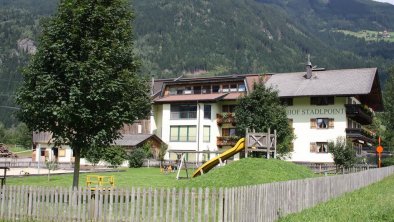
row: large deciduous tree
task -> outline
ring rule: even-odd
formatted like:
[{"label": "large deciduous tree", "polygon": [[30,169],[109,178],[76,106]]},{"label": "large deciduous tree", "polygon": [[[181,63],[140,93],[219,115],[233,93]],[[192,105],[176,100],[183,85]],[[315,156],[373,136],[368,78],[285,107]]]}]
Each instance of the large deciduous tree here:
[{"label": "large deciduous tree", "polygon": [[385,110],[382,116],[384,121],[382,121],[386,128],[384,136],[384,143],[392,147],[387,147],[392,150],[393,150],[394,142],[394,67],[392,67],[389,72],[389,77],[385,84],[384,93],[383,91],[384,106]]},{"label": "large deciduous tree", "polygon": [[284,155],[291,151],[291,143],[294,137],[292,130],[289,125],[285,107],[280,102],[278,96],[278,92],[271,88],[267,88],[262,84],[254,84],[254,90],[248,95],[241,98],[235,110],[235,116],[237,124],[237,129],[238,133],[244,135],[246,128],[253,130],[253,129],[257,132],[267,132],[270,128],[272,134],[276,129],[277,133],[277,152]]},{"label": "large deciduous tree", "polygon": [[120,136],[118,130],[126,123],[132,123],[135,119],[146,117],[150,110],[149,91],[148,83],[136,74],[138,64],[133,53],[133,44],[132,25],[133,15],[127,0],[60,0],[57,13],[45,23],[37,52],[30,62],[24,73],[24,83],[18,93],[17,101],[21,108],[19,115],[21,121],[25,122],[32,131],[51,131],[57,143],[69,143],[73,149],[75,156],[75,162],[73,182],[74,187],[78,187],[79,175],[80,155],[91,147],[104,146],[109,145],[112,141]]}]

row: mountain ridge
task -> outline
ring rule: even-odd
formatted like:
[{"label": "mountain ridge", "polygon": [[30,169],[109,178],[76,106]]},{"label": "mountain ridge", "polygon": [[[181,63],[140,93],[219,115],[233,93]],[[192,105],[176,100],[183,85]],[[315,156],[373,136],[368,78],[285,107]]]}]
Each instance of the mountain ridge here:
[{"label": "mountain ridge", "polygon": [[[173,77],[188,74],[192,76],[201,75],[211,76],[238,73],[290,72],[303,70],[307,54],[311,54],[313,64],[329,69],[371,67],[378,66],[382,72],[382,82],[384,82],[386,69],[394,62],[394,44],[380,41],[372,42],[332,31],[333,29],[356,30],[366,29],[373,30],[389,29],[394,31],[394,6],[366,0],[349,0],[345,2],[338,0],[245,0],[233,1],[229,0],[211,1],[203,0],[199,1],[187,0],[180,2],[172,0],[134,0],[132,6],[135,13],[134,25],[136,53],[141,61],[141,75],[154,76],[158,78]],[[42,22],[46,17],[55,12],[57,1],[49,0],[37,0],[33,2],[28,0],[0,0],[0,34],[0,75],[0,83],[4,86],[0,90],[0,120],[9,126],[17,120],[9,118],[13,110],[1,108],[5,106],[14,106],[14,93],[22,79],[20,72],[22,67],[26,65],[30,56],[17,47],[17,41],[23,39],[32,39],[37,45]]]}]

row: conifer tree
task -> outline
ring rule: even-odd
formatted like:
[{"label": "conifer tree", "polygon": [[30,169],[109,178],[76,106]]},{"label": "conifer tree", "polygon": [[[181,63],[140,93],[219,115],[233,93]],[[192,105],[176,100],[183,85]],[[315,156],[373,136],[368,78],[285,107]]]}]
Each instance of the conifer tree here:
[{"label": "conifer tree", "polygon": [[81,152],[86,152],[89,148],[109,145],[115,139],[120,135],[118,131],[125,123],[132,123],[135,119],[146,117],[150,109],[148,83],[136,74],[138,64],[133,53],[133,44],[132,25],[133,15],[127,0],[61,0],[57,11],[54,16],[47,21],[43,28],[43,32],[39,42],[38,50],[30,62],[24,73],[24,83],[18,93],[17,101],[21,108],[19,115],[21,121],[25,122],[31,130],[52,132],[56,143],[69,143],[74,151],[75,161],[73,187],[77,187],[79,180],[79,168]]}]

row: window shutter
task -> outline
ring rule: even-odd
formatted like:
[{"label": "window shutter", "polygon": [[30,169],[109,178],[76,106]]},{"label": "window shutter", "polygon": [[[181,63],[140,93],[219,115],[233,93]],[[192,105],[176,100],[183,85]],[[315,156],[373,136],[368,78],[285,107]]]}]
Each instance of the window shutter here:
[{"label": "window shutter", "polygon": [[310,145],[310,152],[314,153],[317,152],[317,144],[315,142],[311,142]]},{"label": "window shutter", "polygon": [[316,119],[314,118],[312,119],[310,119],[310,125],[311,123],[310,127],[311,129],[315,129],[316,127]]},{"label": "window shutter", "polygon": [[329,120],[329,128],[334,128],[334,120],[335,119],[331,118]]}]

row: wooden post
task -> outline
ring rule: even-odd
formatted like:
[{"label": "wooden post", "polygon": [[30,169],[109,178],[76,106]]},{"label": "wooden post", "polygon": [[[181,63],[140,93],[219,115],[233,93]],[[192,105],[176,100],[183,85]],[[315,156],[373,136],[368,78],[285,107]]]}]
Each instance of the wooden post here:
[{"label": "wooden post", "polygon": [[274,143],[274,157],[276,160],[277,152],[277,132],[278,131],[274,130],[274,141],[273,139]]},{"label": "wooden post", "polygon": [[270,159],[270,145],[271,147],[270,138],[270,128],[268,128],[268,134],[266,139],[267,147],[267,159]]},{"label": "wooden post", "polygon": [[249,134],[248,136],[249,132],[248,128],[246,128],[245,142],[244,147],[245,145],[245,158],[248,158],[248,150],[249,146],[248,148],[249,140]]}]

